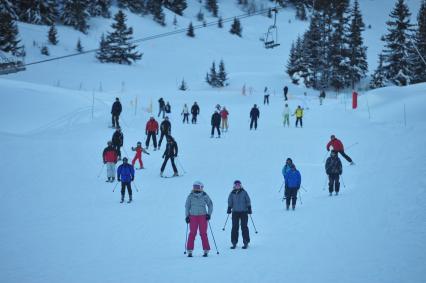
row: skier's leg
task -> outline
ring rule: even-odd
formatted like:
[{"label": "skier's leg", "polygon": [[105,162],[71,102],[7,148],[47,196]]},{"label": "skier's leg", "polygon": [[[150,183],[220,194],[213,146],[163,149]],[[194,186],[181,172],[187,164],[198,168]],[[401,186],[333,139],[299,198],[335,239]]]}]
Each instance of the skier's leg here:
[{"label": "skier's leg", "polygon": [[215,136],[214,135],[214,126],[212,125],[211,133],[211,137]]},{"label": "skier's leg", "polygon": [[112,122],[112,126],[114,129],[115,125],[115,121],[113,113],[112,115],[112,119],[111,117]]},{"label": "skier's leg", "polygon": [[250,125],[250,129],[252,129],[253,128],[254,120],[255,119],[251,118]]},{"label": "skier's leg", "polygon": [[334,179],[333,174],[329,174],[331,175],[328,175],[329,179],[329,191],[330,195],[334,190],[333,187],[334,183]]},{"label": "skier's leg", "polygon": [[177,174],[178,172],[177,168],[174,161],[174,157],[170,157],[171,162],[173,169],[174,173]]},{"label": "skier's leg", "polygon": [[198,215],[199,221],[199,225],[200,235],[202,242],[202,246],[204,251],[209,251],[210,249],[209,241],[208,238],[207,233],[208,223],[205,215],[200,215],[199,217]]},{"label": "skier's leg", "polygon": [[125,195],[125,183],[123,182],[121,182],[121,199],[123,202]]},{"label": "skier's leg", "polygon": [[340,177],[337,173],[334,180],[335,180],[335,188],[336,194],[339,193],[340,187],[339,177]]},{"label": "skier's leg", "polygon": [[169,158],[167,155],[164,159],[163,163],[161,167],[161,172],[164,172],[165,167]]},{"label": "skier's leg", "polygon": [[291,196],[290,191],[288,188],[285,188],[285,192],[286,208],[288,209],[290,205],[290,200]]},{"label": "skier's leg", "polygon": [[216,126],[216,127],[218,134],[219,138],[221,134],[219,125]]},{"label": "skier's leg", "polygon": [[138,156],[138,160],[139,162],[140,168],[144,168],[143,167],[142,157],[140,156]]},{"label": "skier's leg", "polygon": [[298,190],[294,189],[295,190],[292,190],[291,194],[292,204],[292,208],[294,209],[296,205],[297,199],[297,194]]},{"label": "skier's leg", "polygon": [[237,212],[232,212],[232,221],[231,238],[231,242],[232,244],[236,244],[238,243],[239,223],[239,217]]},{"label": "skier's leg", "polygon": [[351,164],[352,160],[343,150],[341,151],[338,152],[343,156],[341,157],[343,157],[349,162],[350,162]]},{"label": "skier's leg", "polygon": [[250,241],[249,231],[248,224],[248,214],[247,212],[243,212],[242,214],[241,212],[241,227],[243,242],[244,244],[248,244]]},{"label": "skier's leg", "polygon": [[150,137],[151,133],[149,132],[148,132],[145,144],[146,146],[147,149],[149,147]]},{"label": "skier's leg", "polygon": [[157,148],[157,136],[155,132],[154,131],[152,135],[153,137],[153,142],[154,148]]},{"label": "skier's leg", "polygon": [[132,193],[131,182],[129,182],[126,184],[129,197],[130,202],[132,199]]},{"label": "skier's leg", "polygon": [[198,225],[198,218],[197,220],[196,216],[190,216],[190,221],[189,225],[190,229],[190,232],[188,237],[187,248],[188,251],[192,251],[194,248],[194,241],[197,233]]},{"label": "skier's leg", "polygon": [[254,122],[254,128],[257,129],[257,117]]},{"label": "skier's leg", "polygon": [[116,115],[116,127],[120,127],[119,122],[119,115]]},{"label": "skier's leg", "polygon": [[303,126],[303,117],[300,118],[300,124],[302,128]]},{"label": "skier's leg", "polygon": [[162,141],[164,136],[164,132],[162,131],[161,130],[160,137],[158,144],[159,149],[161,146]]},{"label": "skier's leg", "polygon": [[136,161],[138,158],[138,157],[139,156],[135,155],[132,161],[132,166],[134,166]]}]

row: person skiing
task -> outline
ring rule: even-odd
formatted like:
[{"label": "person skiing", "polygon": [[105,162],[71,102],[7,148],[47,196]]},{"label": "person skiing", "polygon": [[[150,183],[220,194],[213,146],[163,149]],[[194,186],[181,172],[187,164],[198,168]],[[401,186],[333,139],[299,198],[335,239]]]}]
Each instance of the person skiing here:
[{"label": "person skiing", "polygon": [[171,113],[171,104],[170,106],[169,102],[167,102],[164,108],[164,109],[167,114]]},{"label": "person skiing", "polygon": [[185,220],[187,224],[189,224],[190,231],[188,239],[186,248],[188,253],[188,257],[192,257],[192,255],[194,248],[194,243],[196,235],[198,230],[202,241],[202,245],[204,253],[202,257],[207,257],[210,250],[210,247],[207,234],[208,222],[210,220],[213,210],[213,203],[207,193],[203,191],[204,187],[203,182],[197,181],[193,183],[193,188],[191,192],[188,196],[186,200],[185,207]]},{"label": "person skiing", "polygon": [[221,120],[221,127],[222,131],[228,131],[228,119],[229,113],[226,108],[225,105],[220,112]]},{"label": "person skiing", "polygon": [[260,113],[259,109],[258,109],[256,104],[254,104],[254,105],[250,112],[250,119],[251,117],[250,125],[250,129],[251,131],[254,125],[254,127],[255,131],[257,128],[257,121],[260,115]]},{"label": "person skiing", "polygon": [[147,150],[149,147],[149,145],[151,137],[152,137],[154,147],[154,151],[157,150],[157,140],[156,136],[158,135],[158,131],[159,127],[158,128],[158,123],[153,116],[151,116],[146,125],[146,132],[147,138],[145,144]]},{"label": "person skiing", "polygon": [[289,108],[287,103],[286,102],[283,112],[283,126],[285,127],[287,123],[287,127],[289,127],[290,123],[289,122],[290,112],[290,108]]},{"label": "person skiing", "polygon": [[197,103],[198,102],[194,102],[194,103],[191,108],[191,112],[192,116],[191,123],[193,124],[197,124],[197,117],[199,113],[200,115],[200,108]]},{"label": "person skiing", "polygon": [[340,176],[342,173],[342,165],[341,161],[338,156],[336,151],[332,150],[330,155],[331,156],[327,158],[325,166],[326,174],[328,175],[329,181],[329,195],[332,196],[333,191],[335,191],[335,195],[338,195],[340,187],[340,183],[339,180]]},{"label": "person skiing", "polygon": [[135,173],[134,169],[132,165],[128,164],[128,160],[126,156],[123,159],[123,163],[118,167],[117,172],[117,180],[122,183],[121,184],[121,203],[125,202],[124,201],[125,193],[126,186],[128,192],[129,198],[128,202],[129,204],[132,200],[132,195],[131,182],[134,181],[134,177]]},{"label": "person skiing", "polygon": [[169,120],[168,116],[165,116],[164,120],[161,122],[160,127],[160,137],[158,145],[158,150],[161,146],[162,141],[164,137],[171,134],[171,124]]},{"label": "person skiing", "polygon": [[283,89],[285,101],[289,100],[288,99],[287,95],[288,93],[288,88],[286,85]]},{"label": "person skiing", "polygon": [[184,124],[186,120],[186,123],[189,123],[189,110],[186,103],[185,105],[184,103],[184,105],[181,115],[183,115],[183,122]]},{"label": "person skiing", "polygon": [[295,125],[297,128],[300,121],[300,126],[303,127],[303,107],[302,109],[300,105],[299,105],[295,111],[293,115],[294,116],[295,114],[296,118],[296,122]]},{"label": "person skiing", "polygon": [[131,149],[136,152],[134,157],[132,161],[132,166],[134,167],[136,161],[138,160],[139,162],[140,168],[138,169],[144,169],[143,163],[142,160],[142,152],[147,154],[150,155],[142,146],[140,141],[138,142],[136,147],[132,147]]},{"label": "person skiing", "polygon": [[215,106],[217,111],[220,112],[221,110],[221,106],[222,105],[218,104]]},{"label": "person skiing", "polygon": [[330,140],[327,144],[326,148],[328,152],[329,150],[330,152],[330,147],[345,158],[350,164],[350,165],[354,165],[354,163],[352,159],[344,152],[344,148],[343,144],[340,140],[335,137],[335,135],[331,135]]},{"label": "person skiing", "polygon": [[296,205],[298,189],[299,191],[301,184],[301,175],[299,171],[298,171],[293,163],[292,163],[288,166],[290,166],[290,170],[286,173],[284,177],[285,181],[285,191],[286,209],[289,210],[290,205],[290,201],[291,199],[292,208],[294,211]]},{"label": "person skiing", "polygon": [[218,134],[217,138],[220,138],[221,133],[220,130],[221,116],[217,110],[213,113],[213,114],[211,118],[211,127],[212,125],[211,134],[211,138],[215,137],[214,136],[214,130],[216,129]]},{"label": "person skiing", "polygon": [[243,249],[247,249],[250,242],[250,238],[248,225],[248,214],[252,214],[251,202],[250,198],[248,194],[244,189],[240,181],[236,180],[233,185],[233,189],[229,195],[228,200],[228,205],[227,214],[232,214],[232,219],[231,242],[232,244],[231,249],[235,249],[238,242],[238,235],[240,223],[241,221],[241,228],[243,240]]},{"label": "person skiing", "polygon": [[113,128],[117,128],[120,127],[119,122],[119,117],[122,111],[122,106],[120,102],[118,97],[117,97],[115,102],[113,103],[111,111],[112,117],[112,126]]},{"label": "person skiing", "polygon": [[107,178],[106,182],[114,182],[115,178],[115,165],[117,162],[118,156],[116,151],[114,147],[113,146],[111,141],[108,141],[107,145],[108,145],[103,151],[103,161],[107,168]]},{"label": "person skiing", "polygon": [[112,142],[112,144],[116,151],[118,156],[118,160],[121,160],[121,152],[120,148],[123,146],[124,142],[124,137],[120,127],[118,127],[114,133],[111,140]]},{"label": "person skiing", "polygon": [[162,114],[162,118],[164,118],[165,114],[165,103],[162,97],[158,100],[159,106],[159,110],[158,117],[160,117],[161,112]]},{"label": "person skiing", "polygon": [[319,97],[319,101],[321,106],[323,103],[324,98],[325,100],[326,94],[324,90],[323,90],[321,90]]},{"label": "person skiing", "polygon": [[166,148],[163,154],[162,158],[164,159],[160,172],[160,176],[163,177],[163,173],[168,160],[170,159],[171,161],[172,167],[174,172],[173,177],[179,176],[178,171],[175,164],[174,159],[178,154],[178,147],[176,142],[172,136],[167,134],[166,138],[167,142]]},{"label": "person skiing", "polygon": [[269,105],[269,101],[270,91],[269,92],[268,87],[265,87],[264,90],[264,102],[263,100],[264,105],[267,104]]}]

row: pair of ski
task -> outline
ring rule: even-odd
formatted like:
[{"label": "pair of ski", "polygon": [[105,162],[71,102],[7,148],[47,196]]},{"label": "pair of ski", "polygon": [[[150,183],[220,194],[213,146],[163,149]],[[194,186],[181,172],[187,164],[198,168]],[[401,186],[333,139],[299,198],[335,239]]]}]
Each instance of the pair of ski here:
[{"label": "pair of ski", "polygon": [[[132,200],[128,200],[127,202],[128,204],[132,202]],[[120,202],[120,203],[124,203],[124,199],[123,198]]]}]

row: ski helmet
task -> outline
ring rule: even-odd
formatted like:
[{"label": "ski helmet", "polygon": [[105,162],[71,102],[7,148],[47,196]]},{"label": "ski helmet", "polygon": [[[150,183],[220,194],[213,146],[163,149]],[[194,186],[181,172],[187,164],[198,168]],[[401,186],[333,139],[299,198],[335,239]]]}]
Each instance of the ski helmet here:
[{"label": "ski helmet", "polygon": [[204,185],[203,184],[203,183],[199,181],[195,181],[193,184],[193,189],[196,190],[203,190]]},{"label": "ski helmet", "polygon": [[128,162],[128,158],[126,157],[123,158],[123,163],[127,163]]}]

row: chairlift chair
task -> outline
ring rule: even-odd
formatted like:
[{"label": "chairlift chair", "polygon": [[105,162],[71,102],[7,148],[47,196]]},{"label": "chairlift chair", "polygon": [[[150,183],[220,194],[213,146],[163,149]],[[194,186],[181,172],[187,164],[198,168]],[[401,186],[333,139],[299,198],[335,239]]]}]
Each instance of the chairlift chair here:
[{"label": "chairlift chair", "polygon": [[277,8],[273,8],[272,11],[273,12],[275,13],[274,18],[274,24],[269,27],[267,33],[265,34],[264,43],[265,48],[270,49],[268,48],[273,48],[279,46],[280,44],[278,41],[278,29],[276,25],[277,12],[278,12]]}]

